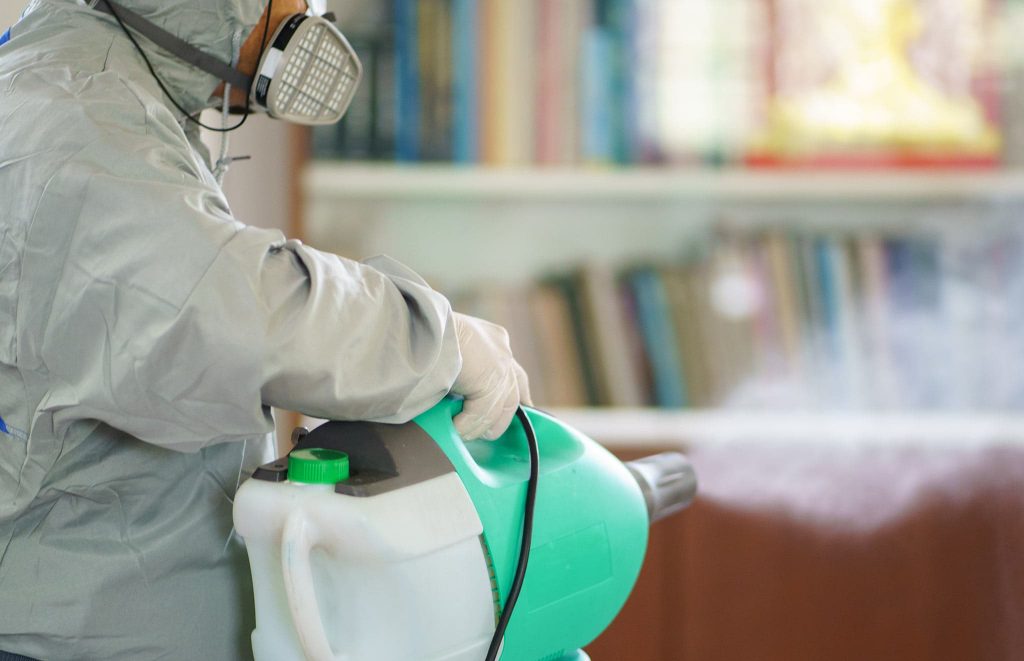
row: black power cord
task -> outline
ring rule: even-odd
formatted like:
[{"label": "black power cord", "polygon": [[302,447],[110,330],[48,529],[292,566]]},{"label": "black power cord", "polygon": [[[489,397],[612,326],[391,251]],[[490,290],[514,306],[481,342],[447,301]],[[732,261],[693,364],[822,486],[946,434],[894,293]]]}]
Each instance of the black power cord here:
[{"label": "black power cord", "polygon": [[[114,4],[107,3],[106,5],[125,34],[129,39],[144,61],[152,76],[160,88],[174,106],[188,119],[200,127],[210,131],[222,133],[232,131],[241,127],[250,115],[251,97],[247,94],[243,117],[235,125],[228,127],[214,127],[206,125],[194,117],[176,101],[156,72],[150,60],[136,39],[124,23]],[[272,0],[268,0],[261,44],[261,54],[266,45],[267,37],[269,33],[269,28],[272,5]]]},{"label": "black power cord", "polygon": [[515,413],[522,424],[528,443],[531,462],[531,470],[528,482],[524,510],[522,538],[517,567],[505,606],[501,614],[486,657],[486,661],[495,661],[515,605],[521,591],[526,571],[531,544],[536,494],[539,472],[539,451],[533,427],[524,409],[520,406]]}]

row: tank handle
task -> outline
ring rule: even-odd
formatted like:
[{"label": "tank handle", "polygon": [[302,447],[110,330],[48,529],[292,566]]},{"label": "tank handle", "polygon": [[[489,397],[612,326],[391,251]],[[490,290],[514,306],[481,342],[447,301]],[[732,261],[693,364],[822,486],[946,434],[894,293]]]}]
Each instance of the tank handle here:
[{"label": "tank handle", "polygon": [[288,518],[283,532],[281,554],[283,577],[291,617],[306,659],[313,661],[348,661],[348,655],[334,655],[325,631],[313,580],[310,556],[314,544],[309,523],[301,511],[293,511]]}]

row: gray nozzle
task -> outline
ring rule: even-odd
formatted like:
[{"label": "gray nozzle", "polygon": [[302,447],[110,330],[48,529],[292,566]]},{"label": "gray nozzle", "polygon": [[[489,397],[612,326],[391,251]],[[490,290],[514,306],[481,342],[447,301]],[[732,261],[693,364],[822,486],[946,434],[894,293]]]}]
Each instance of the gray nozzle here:
[{"label": "gray nozzle", "polygon": [[646,501],[649,517],[651,523],[683,509],[691,503],[697,493],[697,476],[692,466],[683,454],[672,452],[665,452],[625,463],[627,468],[636,480]]}]

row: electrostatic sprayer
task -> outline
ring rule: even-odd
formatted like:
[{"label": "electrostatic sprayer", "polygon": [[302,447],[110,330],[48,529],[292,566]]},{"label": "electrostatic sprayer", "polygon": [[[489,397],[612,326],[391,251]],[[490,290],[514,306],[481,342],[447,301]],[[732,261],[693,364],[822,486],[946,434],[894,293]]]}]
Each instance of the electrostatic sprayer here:
[{"label": "electrostatic sprayer", "polygon": [[696,478],[688,461],[679,453],[664,453],[624,464],[593,440],[540,410],[522,407],[508,430],[495,441],[462,442],[451,420],[461,409],[461,399],[447,398],[409,423],[328,422],[310,432],[297,430],[295,447],[288,456],[263,466],[238,491],[234,506],[235,527],[246,543],[253,577],[256,617],[252,640],[255,661],[485,661],[586,661],[589,657],[580,649],[595,639],[616,617],[637,579],[646,549],[649,523],[686,507],[696,494]]}]

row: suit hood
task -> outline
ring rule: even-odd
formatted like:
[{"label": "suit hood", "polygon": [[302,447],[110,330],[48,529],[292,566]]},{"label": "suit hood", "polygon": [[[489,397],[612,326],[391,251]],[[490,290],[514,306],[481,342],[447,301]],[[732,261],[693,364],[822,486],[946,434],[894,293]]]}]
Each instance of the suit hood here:
[{"label": "suit hood", "polygon": [[[207,53],[232,65],[236,64],[241,44],[256,26],[267,4],[267,0],[115,0],[122,6],[144,17],[153,23]],[[218,78],[183,61],[135,33],[138,40],[161,80],[179,104],[192,113],[212,106],[211,95],[220,82]],[[120,34],[120,38],[127,41],[115,19],[108,14],[90,8],[87,0],[33,0],[25,9],[22,22],[31,23],[37,12],[43,14],[41,23],[66,22],[71,29],[98,21]],[[79,34],[88,34],[91,30],[83,30]],[[17,36],[18,25],[12,33]]]}]

